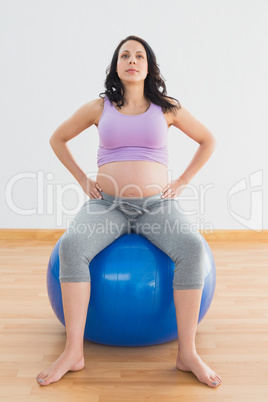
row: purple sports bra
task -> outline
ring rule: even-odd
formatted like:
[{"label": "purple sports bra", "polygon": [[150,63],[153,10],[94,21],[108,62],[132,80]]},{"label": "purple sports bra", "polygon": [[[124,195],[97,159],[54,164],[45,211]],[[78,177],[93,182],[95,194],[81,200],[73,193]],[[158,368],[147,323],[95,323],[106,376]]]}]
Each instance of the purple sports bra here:
[{"label": "purple sports bra", "polygon": [[97,163],[98,167],[104,164],[115,161],[138,160],[154,161],[168,166],[168,154],[167,143],[168,125],[162,110],[161,106],[152,103],[146,112],[138,115],[125,115],[117,110],[107,96],[105,95],[104,108],[98,124],[99,138],[99,145],[97,159]]}]

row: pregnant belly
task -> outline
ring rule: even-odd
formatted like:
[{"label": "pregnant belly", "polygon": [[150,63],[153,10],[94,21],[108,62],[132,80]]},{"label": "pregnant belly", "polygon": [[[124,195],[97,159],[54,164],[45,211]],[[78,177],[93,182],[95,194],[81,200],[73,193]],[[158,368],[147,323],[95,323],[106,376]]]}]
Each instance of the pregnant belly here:
[{"label": "pregnant belly", "polygon": [[120,197],[141,198],[150,196],[161,192],[168,182],[168,170],[166,166],[160,163],[151,161],[122,161],[118,162],[113,162],[105,164],[99,167],[96,179],[96,181],[100,186],[103,192],[113,196]]}]

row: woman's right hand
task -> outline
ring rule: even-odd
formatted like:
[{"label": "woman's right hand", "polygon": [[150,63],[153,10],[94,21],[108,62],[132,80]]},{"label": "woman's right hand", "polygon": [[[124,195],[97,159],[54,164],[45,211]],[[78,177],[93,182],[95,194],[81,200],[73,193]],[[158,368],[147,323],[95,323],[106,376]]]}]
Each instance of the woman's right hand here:
[{"label": "woman's right hand", "polygon": [[101,189],[97,182],[93,180],[92,180],[86,176],[79,182],[79,183],[83,189],[86,194],[92,199],[97,198],[99,199],[100,197],[102,200],[102,195],[99,190],[101,190]]}]

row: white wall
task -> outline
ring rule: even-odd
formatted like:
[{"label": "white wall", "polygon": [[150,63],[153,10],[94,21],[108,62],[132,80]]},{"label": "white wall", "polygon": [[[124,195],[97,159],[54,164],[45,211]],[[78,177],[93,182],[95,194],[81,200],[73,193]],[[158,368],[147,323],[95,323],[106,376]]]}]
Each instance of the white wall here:
[{"label": "white wall", "polygon": [[[200,229],[268,229],[267,198],[267,120],[268,66],[267,47],[268,27],[267,22],[268,2],[264,0],[216,0],[120,1],[51,0],[43,2],[31,0],[17,1],[2,1],[0,3],[1,61],[0,65],[1,161],[1,228],[65,228],[67,220],[75,215],[87,197],[74,178],[56,157],[49,144],[49,139],[55,129],[79,107],[90,100],[97,98],[104,89],[105,71],[120,40],[131,34],[140,36],[146,40],[155,52],[160,69],[167,85],[168,95],[175,97],[212,131],[218,142],[215,153],[193,179],[189,188],[179,197],[185,210],[193,212],[192,218]],[[98,130],[94,125],[68,143],[79,166],[95,178],[97,173]],[[199,145],[173,126],[169,131],[170,178],[174,179],[183,173]],[[196,191],[197,199],[184,199]],[[204,199],[201,194],[201,187],[207,187]]]}]

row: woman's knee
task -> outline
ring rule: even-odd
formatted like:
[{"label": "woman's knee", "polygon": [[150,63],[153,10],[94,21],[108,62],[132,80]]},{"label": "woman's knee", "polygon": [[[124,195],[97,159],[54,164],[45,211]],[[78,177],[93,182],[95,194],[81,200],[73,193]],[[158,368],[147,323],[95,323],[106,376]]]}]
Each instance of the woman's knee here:
[{"label": "woman's knee", "polygon": [[175,236],[175,242],[173,238],[173,241],[175,253],[179,256],[177,257],[183,257],[187,259],[203,259],[205,251],[203,241],[201,235],[197,232],[189,232],[191,233],[183,234],[178,234],[178,236]]},{"label": "woman's knee", "polygon": [[200,234],[196,232],[192,232],[187,235],[184,241],[184,245],[186,249],[188,252],[190,258],[199,259],[197,260],[203,261],[205,254],[205,250],[202,238]]},{"label": "woman's knee", "polygon": [[81,234],[77,233],[69,233],[66,231],[62,236],[59,248],[59,254],[60,258],[64,258],[68,260],[78,255],[81,251],[83,243],[85,243],[85,240]]},{"label": "woman's knee", "polygon": [[59,248],[60,270],[60,282],[71,282],[90,281],[89,264],[91,259],[87,249],[88,247],[85,237],[80,234],[69,234],[65,232],[61,239]]},{"label": "woman's knee", "polygon": [[204,272],[205,254],[205,250],[202,238],[198,233],[191,233],[181,237],[180,242],[180,247],[177,247],[174,260],[175,262],[174,278],[173,287],[176,289],[203,288],[204,284]]}]

